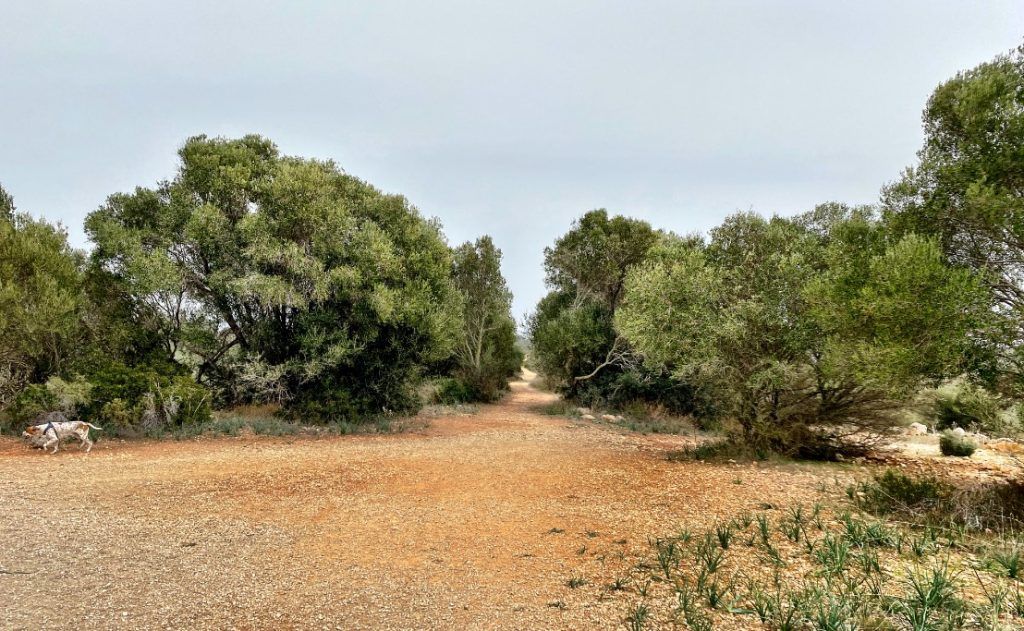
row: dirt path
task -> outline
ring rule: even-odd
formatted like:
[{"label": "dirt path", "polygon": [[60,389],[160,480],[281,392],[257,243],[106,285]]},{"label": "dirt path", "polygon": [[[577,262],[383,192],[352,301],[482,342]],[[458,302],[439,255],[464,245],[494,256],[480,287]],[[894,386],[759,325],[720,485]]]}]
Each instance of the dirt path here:
[{"label": "dirt path", "polygon": [[[619,624],[627,595],[604,590],[609,580],[624,575],[646,546],[646,537],[702,526],[768,502],[811,501],[822,474],[805,467],[764,467],[668,462],[663,454],[686,439],[623,434],[613,429],[540,414],[536,409],[553,398],[519,381],[508,398],[472,416],[435,418],[428,430],[395,436],[279,439],[246,438],[131,444],[103,441],[88,457],[72,448],[51,458],[8,439],[0,445],[0,628],[328,628],[610,628]],[[574,575],[588,582],[573,590],[566,583]]]}]

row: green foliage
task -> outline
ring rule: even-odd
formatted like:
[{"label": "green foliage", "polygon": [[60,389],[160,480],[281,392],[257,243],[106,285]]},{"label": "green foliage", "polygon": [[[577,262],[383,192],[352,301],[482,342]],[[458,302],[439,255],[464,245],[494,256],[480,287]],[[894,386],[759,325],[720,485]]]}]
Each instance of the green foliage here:
[{"label": "green foliage", "polygon": [[501,252],[486,235],[473,243],[466,243],[455,249],[453,259],[453,281],[462,299],[462,334],[455,350],[458,377],[468,386],[474,400],[488,401],[497,399],[508,387],[508,379],[519,372],[523,361],[523,355],[516,343],[515,323],[511,315],[511,296],[500,270]]},{"label": "green foliage", "polygon": [[20,432],[42,415],[57,408],[57,399],[43,384],[30,384],[22,389],[0,417],[0,429],[5,433],[15,434]]},{"label": "green foliage", "polygon": [[627,341],[615,327],[614,317],[624,294],[625,280],[629,270],[645,261],[665,235],[644,222],[619,216],[609,217],[605,209],[587,212],[570,230],[545,251],[545,267],[550,293],[541,300],[528,323],[533,367],[570,398],[582,404],[598,407],[624,408],[634,401],[643,401],[659,405],[676,414],[693,414],[706,418],[714,417],[716,410],[711,397],[680,380],[662,365],[644,366]]},{"label": "green foliage", "polygon": [[935,402],[935,426],[939,431],[958,427],[973,431],[995,433],[1001,433],[1007,428],[1002,416],[998,399],[981,389],[966,384],[954,393],[940,393]]},{"label": "green foliage", "polygon": [[446,405],[454,405],[471,402],[477,400],[477,394],[472,387],[460,380],[455,378],[442,378],[437,381],[434,396],[434,403]]},{"label": "green foliage", "polygon": [[976,269],[986,280],[993,319],[976,328],[971,339],[976,343],[972,353],[975,373],[1003,390],[1018,391],[1024,384],[1024,350],[1021,345],[1024,329],[1024,209],[1019,186],[1024,174],[1024,46],[956,76],[937,87],[923,111],[925,142],[918,155],[919,163],[886,189],[884,197],[887,221],[898,235],[911,232],[936,237],[948,262]]},{"label": "green foliage", "polygon": [[451,255],[436,223],[424,220],[404,198],[382,193],[327,162],[280,156],[275,146],[265,138],[215,139],[199,136],[188,140],[179,152],[180,166],[175,177],[156,188],[112,195],[104,206],[87,217],[86,230],[96,245],[92,265],[125,287],[148,332],[159,337],[170,358],[193,369],[200,382],[213,388],[220,403],[273,401],[287,404],[293,414],[324,420],[351,420],[418,406],[413,387],[424,366],[450,355],[458,326],[458,300],[450,281]]},{"label": "green foliage", "polygon": [[887,514],[899,511],[918,512],[933,509],[950,493],[949,486],[932,477],[913,477],[894,469],[888,469],[882,473],[875,476],[871,481],[862,483],[857,490],[856,497],[861,508],[877,514]]},{"label": "green foliage", "polygon": [[941,453],[945,456],[969,457],[977,450],[977,445],[971,440],[965,437],[959,436],[947,430],[941,435],[939,444]]},{"label": "green foliage", "polygon": [[110,429],[111,434],[121,433],[130,435],[141,432],[158,432],[177,427],[201,425],[211,419],[211,397],[209,391],[186,375],[168,375],[146,367],[130,367],[118,362],[109,362],[97,368],[90,377],[91,391],[88,402],[80,407],[80,415]]},{"label": "green foliage", "polygon": [[0,217],[0,409],[11,402],[22,387],[33,382],[39,383],[65,369],[75,351],[81,332],[82,297],[80,268],[81,256],[70,248],[63,229],[14,211],[13,203],[7,193],[0,189],[0,203],[4,207]]},{"label": "green foliage", "polygon": [[943,265],[936,245],[911,235],[888,246],[869,210],[827,205],[794,220],[743,214],[731,217],[712,232],[709,244],[670,240],[627,277],[625,301],[615,317],[615,325],[650,362],[674,367],[677,377],[714,394],[725,412],[740,421],[744,440],[768,449],[806,456],[827,456],[842,446],[849,435],[884,432],[896,423],[895,411],[926,380],[958,371],[967,331],[983,306],[972,274]]}]

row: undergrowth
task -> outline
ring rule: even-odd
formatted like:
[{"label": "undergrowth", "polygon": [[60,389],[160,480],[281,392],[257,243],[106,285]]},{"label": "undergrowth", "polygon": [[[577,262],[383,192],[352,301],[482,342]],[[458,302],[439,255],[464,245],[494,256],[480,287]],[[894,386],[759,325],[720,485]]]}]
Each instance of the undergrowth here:
[{"label": "undergrowth", "polygon": [[[979,503],[965,513],[965,492],[935,478],[914,478],[891,470],[851,488],[846,501],[838,499],[826,505],[796,505],[784,510],[747,513],[715,524],[704,533],[691,532],[649,540],[649,556],[632,567],[631,576],[614,582],[614,593],[633,592],[624,604],[623,623],[628,629],[682,628],[710,630],[718,623],[734,628],[763,628],[785,631],[803,629],[850,631],[861,629],[930,631],[961,628],[991,630],[1024,628],[1024,535],[1017,515],[993,514],[991,498],[974,488],[972,495]],[[982,524],[999,525],[998,534],[994,534]],[[1005,497],[1006,486],[988,492]],[[902,520],[913,513],[918,519]]]}]

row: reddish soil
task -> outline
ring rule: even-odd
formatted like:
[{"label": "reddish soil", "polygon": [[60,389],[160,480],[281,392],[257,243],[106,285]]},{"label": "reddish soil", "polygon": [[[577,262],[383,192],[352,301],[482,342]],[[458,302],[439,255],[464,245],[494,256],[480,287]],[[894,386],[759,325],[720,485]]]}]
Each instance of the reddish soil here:
[{"label": "reddish soil", "polygon": [[[815,500],[819,483],[848,475],[845,468],[785,465],[720,465],[667,461],[664,453],[685,443],[687,438],[628,434],[609,427],[541,414],[537,409],[554,398],[519,381],[506,399],[471,416],[435,418],[427,429],[399,435],[276,439],[252,437],[129,443],[102,440],[88,456],[72,446],[51,457],[9,438],[0,443],[0,627],[17,629],[204,628],[394,628],[608,628],[619,625],[628,595],[604,587],[647,552],[647,537],[701,527],[769,502],[778,506]],[[587,583],[574,589],[566,584],[575,575]]]}]

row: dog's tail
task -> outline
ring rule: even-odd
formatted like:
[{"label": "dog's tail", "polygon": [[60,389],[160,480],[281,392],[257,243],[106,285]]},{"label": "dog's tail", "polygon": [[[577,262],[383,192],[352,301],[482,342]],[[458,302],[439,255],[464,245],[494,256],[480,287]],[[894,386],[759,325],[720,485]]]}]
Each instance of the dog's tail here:
[{"label": "dog's tail", "polygon": [[93,429],[102,431],[103,428],[99,427],[87,422],[84,422],[86,425]]}]

